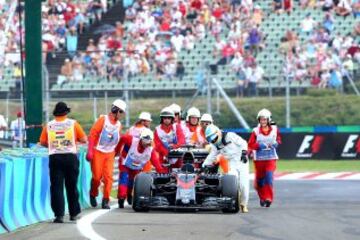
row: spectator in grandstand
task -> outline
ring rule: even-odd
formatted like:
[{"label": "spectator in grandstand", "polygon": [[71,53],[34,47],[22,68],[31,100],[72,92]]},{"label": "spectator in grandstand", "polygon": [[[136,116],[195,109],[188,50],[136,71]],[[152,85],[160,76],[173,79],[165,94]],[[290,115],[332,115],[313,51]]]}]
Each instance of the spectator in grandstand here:
[{"label": "spectator in grandstand", "polygon": [[293,1],[291,0],[283,0],[283,8],[286,13],[289,14],[292,12],[293,5]]},{"label": "spectator in grandstand", "polygon": [[237,85],[236,92],[236,96],[241,98],[244,97],[245,90],[247,90],[248,84],[248,82],[246,76],[246,72],[244,68],[242,66],[236,73]]},{"label": "spectator in grandstand", "polygon": [[283,7],[282,5],[283,1],[281,0],[274,0],[272,1],[273,11],[278,14],[282,12]]},{"label": "spectator in grandstand", "polygon": [[262,34],[258,26],[253,26],[251,30],[249,32],[248,42],[250,50],[255,57],[259,51],[260,51],[262,47],[261,43],[262,39]]},{"label": "spectator in grandstand", "polygon": [[216,58],[221,56],[222,49],[225,47],[226,43],[224,40],[222,40],[220,36],[216,36],[218,37],[215,37],[215,43],[213,51],[213,56]]},{"label": "spectator in grandstand", "polygon": [[68,119],[66,115],[70,112],[70,108],[63,102],[58,102],[55,107],[53,113],[55,119],[51,121],[45,126],[43,128],[39,141],[41,145],[48,148],[49,152],[49,163],[50,183],[51,207],[55,216],[54,223],[62,223],[64,222],[63,218],[65,213],[64,188],[64,181],[67,195],[67,202],[71,221],[76,221],[81,210],[79,202],[79,194],[77,189],[77,185],[79,172],[79,161],[77,155],[77,150],[76,142],[87,143],[87,137],[79,123],[72,119]]},{"label": "spectator in grandstand", "polygon": [[319,27],[314,31],[313,36],[313,37],[317,43],[322,43],[326,44],[330,41],[330,37],[329,34],[324,27]]},{"label": "spectator in grandstand", "polygon": [[176,77],[179,78],[179,79],[181,82],[185,74],[185,68],[182,61],[178,61],[177,63],[176,70]]},{"label": "spectator in grandstand", "polygon": [[360,17],[360,1],[354,1],[352,7],[353,15],[355,18]]},{"label": "spectator in grandstand", "polygon": [[279,51],[280,53],[285,55],[289,53],[292,48],[291,47],[290,43],[287,39],[286,37],[282,37],[280,40]]},{"label": "spectator in grandstand", "polygon": [[330,78],[330,74],[329,71],[325,70],[326,71],[321,71],[319,72],[320,76],[320,83],[318,85],[319,88],[326,88],[328,87],[328,83]]},{"label": "spectator in grandstand", "polygon": [[172,80],[176,73],[176,65],[177,67],[175,60],[173,59],[169,59],[165,64],[164,69],[164,73],[166,77],[168,80]]},{"label": "spectator in grandstand", "polygon": [[105,72],[103,67],[106,67],[104,66],[103,66],[100,60],[100,55],[94,55],[94,56],[91,61],[90,68],[90,74],[92,74],[94,76],[105,77]]},{"label": "spectator in grandstand", "polygon": [[91,57],[94,57],[97,53],[98,48],[97,47],[95,44],[93,39],[89,39],[87,48],[86,49],[87,52],[89,52]]},{"label": "spectator in grandstand", "polygon": [[330,13],[326,13],[322,23],[322,25],[328,33],[329,34],[331,34],[334,29],[334,20]]},{"label": "spectator in grandstand", "polygon": [[258,5],[257,4],[254,8],[254,10],[252,16],[252,21],[254,25],[259,26],[260,26],[262,22],[263,16],[264,15],[262,9],[261,11],[261,7]]},{"label": "spectator in grandstand", "polygon": [[203,68],[199,68],[195,74],[194,78],[198,91],[200,91],[201,94],[204,95],[206,91],[206,84],[205,67],[201,67]]},{"label": "spectator in grandstand", "polygon": [[195,38],[193,34],[189,31],[187,31],[183,41],[183,45],[184,49],[189,50],[193,50],[195,45]]},{"label": "spectator in grandstand", "polygon": [[14,63],[13,74],[13,76],[15,80],[15,87],[17,91],[20,91],[21,89],[22,72],[21,71],[20,64],[18,63]]},{"label": "spectator in grandstand", "polygon": [[354,27],[353,32],[354,37],[356,37],[360,36],[360,22],[357,22]]},{"label": "spectator in grandstand", "polygon": [[180,31],[178,30],[176,30],[175,34],[172,36],[170,42],[171,40],[172,45],[175,50],[175,51],[179,53],[183,47],[184,40],[184,36],[180,34]]},{"label": "spectator in grandstand", "polygon": [[241,38],[241,31],[239,27],[238,29],[238,25],[233,23],[232,25],[231,23],[230,29],[227,36],[227,40],[233,39],[237,39]]},{"label": "spectator in grandstand", "polygon": [[74,60],[73,63],[73,80],[76,81],[82,81],[84,76],[84,73],[83,68],[81,64],[78,60]]},{"label": "spectator in grandstand", "polygon": [[352,58],[350,54],[347,54],[343,62],[344,71],[348,71],[346,72],[350,74],[351,77],[353,74],[354,68],[354,64]]},{"label": "spectator in grandstand", "polygon": [[253,65],[254,64],[256,60],[255,59],[251,53],[247,51],[245,51],[243,55],[243,57],[244,67],[248,67]]},{"label": "spectator in grandstand", "polygon": [[330,74],[329,81],[329,87],[332,88],[339,90],[342,84],[342,75],[339,69],[334,67],[334,68],[331,69],[329,73]]},{"label": "spectator in grandstand", "polygon": [[302,20],[301,25],[301,31],[307,33],[311,33],[315,27],[316,25],[316,21],[311,17],[311,13],[308,13],[305,18],[305,19]]},{"label": "spectator in grandstand", "polygon": [[268,109],[263,109],[259,111],[257,116],[258,126],[254,128],[250,136],[248,143],[249,150],[253,151],[253,157],[255,168],[255,173],[254,186],[258,194],[260,201],[260,207],[270,207],[274,199],[274,195],[273,184],[274,179],[273,175],[276,168],[276,161],[278,160],[277,149],[279,144],[281,144],[281,137],[278,129],[276,125],[271,125],[272,117],[271,113]]},{"label": "spectator in grandstand", "polygon": [[136,76],[140,71],[139,65],[140,65],[139,59],[139,55],[135,54],[131,54],[129,57],[125,58],[124,63],[124,69],[126,69],[130,77],[132,76]]},{"label": "spectator in grandstand", "polygon": [[137,12],[136,14],[136,12],[135,8],[132,6],[130,6],[130,7],[126,9],[125,14],[125,19],[126,21],[130,21],[135,20]]},{"label": "spectator in grandstand", "polygon": [[104,6],[101,0],[93,0],[89,2],[88,7],[88,13],[92,15],[98,21],[100,21],[102,17],[102,15],[104,11]]},{"label": "spectator in grandstand", "polygon": [[0,139],[6,138],[4,137],[6,136],[5,132],[6,134],[5,129],[6,131],[8,124],[7,126],[7,122],[4,117],[4,116],[0,114]]},{"label": "spectator in grandstand", "polygon": [[71,23],[70,22],[70,26],[75,26],[78,31],[79,34],[82,34],[84,32],[84,28],[87,21],[86,17],[85,16],[80,10],[79,8],[76,8],[75,13],[75,15]]},{"label": "spectator in grandstand", "polygon": [[71,59],[75,56],[77,49],[78,39],[77,32],[75,27],[71,27],[66,35],[66,44],[68,53]]},{"label": "spectator in grandstand", "polygon": [[150,65],[146,58],[144,54],[143,53],[140,57],[140,72],[145,75],[149,73],[151,69],[150,70]]},{"label": "spectator in grandstand", "polygon": [[206,35],[206,30],[204,24],[198,21],[196,21],[195,24],[195,36],[197,39],[198,40],[204,39]]},{"label": "spectator in grandstand", "polygon": [[320,0],[318,3],[318,4],[322,9],[324,11],[329,11],[333,9],[334,5],[334,1],[332,0]]},{"label": "spectator in grandstand", "polygon": [[106,67],[106,78],[109,82],[110,81],[113,79],[115,72],[115,68],[114,64],[115,65],[113,61],[108,61]]},{"label": "spectator in grandstand", "polygon": [[217,21],[211,25],[211,33],[215,38],[221,34],[223,30],[222,23],[221,21]]},{"label": "spectator in grandstand", "polygon": [[65,83],[71,81],[73,78],[73,72],[72,61],[71,63],[70,59],[66,58],[64,61],[64,65],[61,68],[60,75],[58,75],[57,84],[61,86]]},{"label": "spectator in grandstand", "polygon": [[249,91],[249,96],[251,96],[252,97],[257,95],[257,86],[262,79],[264,74],[264,72],[263,68],[259,66],[255,63],[254,63],[249,67],[247,67],[246,71],[246,75],[248,83]]},{"label": "spectator in grandstand", "polygon": [[18,111],[17,115],[17,119],[13,120],[10,125],[11,135],[11,139],[16,143],[15,146],[17,146],[22,147],[22,143],[26,140],[26,136],[25,125],[26,127],[25,121],[22,117],[22,113]]},{"label": "spectator in grandstand", "polygon": [[339,0],[338,3],[335,8],[335,12],[338,16],[342,16],[345,17],[351,14],[352,11],[351,0]]},{"label": "spectator in grandstand", "polygon": [[225,65],[229,63],[232,59],[235,53],[235,50],[230,43],[227,43],[222,49],[222,58],[216,63],[219,65]]}]

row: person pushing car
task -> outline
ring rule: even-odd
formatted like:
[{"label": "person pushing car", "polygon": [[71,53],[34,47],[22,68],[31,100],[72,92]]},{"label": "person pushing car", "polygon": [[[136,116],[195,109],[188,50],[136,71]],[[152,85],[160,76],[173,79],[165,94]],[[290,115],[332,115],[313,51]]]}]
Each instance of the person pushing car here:
[{"label": "person pushing car", "polygon": [[204,161],[202,165],[203,168],[212,167],[215,163],[219,154],[228,160],[229,166],[229,174],[236,176],[238,182],[239,196],[239,205],[241,212],[246,213],[248,212],[249,190],[249,165],[248,161],[247,152],[248,147],[246,141],[236,134],[232,132],[223,132],[215,125],[212,124],[206,127],[205,136],[207,140],[211,145],[211,149],[209,154]]}]

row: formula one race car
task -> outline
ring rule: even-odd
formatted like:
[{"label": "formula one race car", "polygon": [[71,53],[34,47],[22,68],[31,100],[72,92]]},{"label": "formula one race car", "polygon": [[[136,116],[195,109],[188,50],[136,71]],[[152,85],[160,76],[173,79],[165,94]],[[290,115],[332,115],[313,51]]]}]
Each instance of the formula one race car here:
[{"label": "formula one race car", "polygon": [[239,211],[238,194],[237,180],[235,176],[231,175],[225,175],[214,173],[205,169],[201,169],[201,164],[208,154],[208,150],[195,148],[191,146],[186,146],[169,152],[168,159],[172,159],[176,158],[182,162],[180,169],[170,168],[169,174],[147,173],[139,173],[135,179],[134,188],[133,203],[132,207],[137,212],[145,212],[151,209],[167,209],[206,210],[221,210],[225,213],[235,213]]}]

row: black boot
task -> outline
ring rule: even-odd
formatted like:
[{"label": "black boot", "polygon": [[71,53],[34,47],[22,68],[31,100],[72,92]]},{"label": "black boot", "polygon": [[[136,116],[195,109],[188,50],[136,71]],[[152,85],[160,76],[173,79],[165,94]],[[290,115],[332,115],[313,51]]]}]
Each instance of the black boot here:
[{"label": "black boot", "polygon": [[63,216],[56,216],[56,217],[53,221],[53,223],[64,223],[64,221]]},{"label": "black boot", "polygon": [[107,199],[103,199],[102,202],[102,209],[110,209],[109,202],[109,200]]},{"label": "black boot", "polygon": [[90,195],[90,202],[91,206],[95,208],[96,206],[97,208],[97,202],[96,197],[91,196],[91,193]]},{"label": "black boot", "polygon": [[120,208],[124,208],[124,199],[118,199],[118,207]]},{"label": "black boot", "polygon": [[265,200],[265,207],[268,207],[266,208],[270,207],[270,206],[272,202],[269,200]]},{"label": "black boot", "polygon": [[132,196],[130,193],[127,197],[127,201],[129,205],[132,205]]}]

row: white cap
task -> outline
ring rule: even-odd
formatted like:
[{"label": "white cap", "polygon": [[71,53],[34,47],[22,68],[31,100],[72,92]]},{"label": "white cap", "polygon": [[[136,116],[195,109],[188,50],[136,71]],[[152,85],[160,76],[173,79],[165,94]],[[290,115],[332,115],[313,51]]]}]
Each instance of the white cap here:
[{"label": "white cap", "polygon": [[206,113],[204,114],[203,114],[200,120],[200,122],[208,122],[213,123],[213,119],[211,115],[207,113]]},{"label": "white cap", "polygon": [[123,100],[119,99],[116,99],[113,103],[112,105],[115,106],[124,111],[126,111],[126,104]]},{"label": "white cap", "polygon": [[152,115],[148,112],[141,112],[139,116],[140,121],[141,120],[152,121],[151,116]]}]

